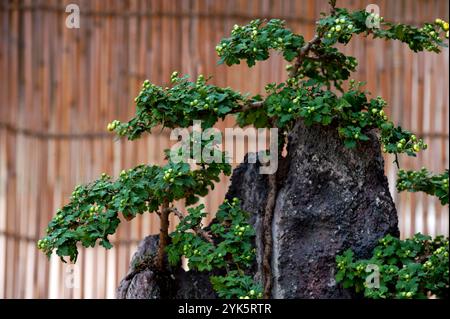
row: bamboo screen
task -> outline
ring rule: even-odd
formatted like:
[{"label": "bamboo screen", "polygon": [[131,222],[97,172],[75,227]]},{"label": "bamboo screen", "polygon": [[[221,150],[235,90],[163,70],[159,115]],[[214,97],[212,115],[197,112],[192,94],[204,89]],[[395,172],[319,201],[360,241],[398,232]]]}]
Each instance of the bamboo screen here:
[{"label": "bamboo screen", "polygon": [[[122,223],[113,239],[114,248],[108,251],[101,248],[82,250],[76,266],[63,264],[55,257],[49,261],[36,249],[35,242],[42,235],[47,223],[59,207],[67,202],[75,185],[90,181],[105,172],[116,177],[122,168],[130,168],[139,163],[162,163],[162,150],[169,145],[168,131],[156,131],[154,135],[132,142],[116,139],[105,131],[106,124],[115,119],[126,120],[134,114],[133,101],[144,78],[163,86],[168,84],[171,72],[175,70],[195,76],[201,73],[213,76],[212,83],[256,94],[269,82],[280,82],[285,78],[284,63],[277,55],[249,70],[244,65],[228,68],[216,65],[215,46],[222,36],[228,35],[234,23],[245,23],[254,18],[278,17],[286,20],[289,27],[309,38],[313,36],[313,22],[327,7],[326,1],[301,0],[172,0],[133,0],[15,1],[1,0],[0,5],[0,298],[113,298],[119,281],[126,272],[130,258],[141,238],[158,230],[158,221],[148,214],[131,221]],[[428,53],[412,54],[404,45],[376,40],[355,41],[343,50],[360,59],[360,68],[354,79],[366,81],[368,90],[387,99],[390,113],[394,121],[426,138],[430,148],[415,158],[400,157],[401,165],[406,168],[428,167],[434,171],[441,171],[448,166],[449,53],[446,48],[441,55]],[[402,236],[406,237],[418,231],[430,234],[448,234],[448,208],[441,208],[437,201],[421,194],[398,194],[394,191],[395,169],[389,156],[386,167],[393,196],[397,204]],[[448,20],[449,5],[447,0],[389,1],[376,1],[384,18],[417,24],[439,17]],[[76,2],[80,9],[80,29],[65,28],[65,5]],[[203,201],[213,212],[226,192],[228,181],[225,177],[212,194]],[[371,1],[337,1],[342,5],[364,9]],[[223,128],[234,124],[230,118],[218,126]]]}]

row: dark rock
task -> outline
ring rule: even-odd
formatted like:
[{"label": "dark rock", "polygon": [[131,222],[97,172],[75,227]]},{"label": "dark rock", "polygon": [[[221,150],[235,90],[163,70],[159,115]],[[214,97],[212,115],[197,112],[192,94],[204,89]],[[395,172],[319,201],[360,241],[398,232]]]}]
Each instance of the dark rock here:
[{"label": "dark rock", "polygon": [[[352,248],[358,258],[369,257],[379,238],[389,234],[398,236],[397,215],[384,172],[384,165],[376,132],[369,132],[370,141],[362,143],[355,149],[347,149],[338,135],[335,127],[307,127],[299,121],[289,136],[288,156],[281,161],[277,176],[279,187],[272,226],[273,238],[272,274],[274,279],[272,294],[273,298],[349,298],[354,296],[335,283],[335,256],[348,248]],[[132,265],[129,275],[122,282],[118,291],[118,298],[158,298],[164,295],[175,298],[216,298],[209,281],[209,274],[176,269],[167,281],[176,283],[162,289],[155,282],[155,273],[149,268],[139,272]],[[255,268],[255,280],[261,280],[262,241],[262,218],[268,192],[268,176],[259,174],[259,164],[243,163],[234,170],[227,198],[237,197],[241,199],[243,209],[251,213],[250,221],[256,230],[257,264]],[[158,239],[149,239],[150,235],[141,244],[132,260],[146,260],[140,256],[155,254]]]},{"label": "dark rock", "polygon": [[158,276],[154,269],[153,261],[156,255],[159,241],[158,235],[151,236],[148,236],[141,241],[136,252],[134,254],[130,263],[130,268],[125,278],[121,281],[117,290],[117,298],[122,299],[158,299],[162,297],[162,292],[158,284]]},{"label": "dark rock", "polygon": [[307,127],[299,121],[290,136],[288,161],[289,168],[278,194],[274,215],[273,230],[274,234],[273,269],[274,281],[273,298],[345,298],[351,296],[334,282],[335,256],[348,248],[352,248],[357,257],[369,257],[378,239],[388,234],[399,236],[397,213],[389,191],[387,179],[384,174],[384,163],[380,150],[380,146],[375,132],[368,133],[370,141],[362,143],[355,149],[349,149],[344,146],[334,127]]},{"label": "dark rock", "polygon": [[206,272],[200,272],[192,270],[190,271],[186,271],[180,267],[175,274],[177,285],[176,293],[174,299],[216,299],[217,295],[214,291],[210,282],[209,278],[212,273]]},{"label": "dark rock", "polygon": [[162,298],[161,289],[157,283],[157,279],[156,275],[152,270],[148,269],[144,269],[141,271],[136,273],[132,278],[128,286],[124,299],[158,299]]},{"label": "dark rock", "polygon": [[134,254],[130,263],[130,268],[126,276],[120,283],[116,295],[118,299],[195,299],[218,298],[215,293],[209,280],[210,273],[203,273],[195,271],[186,271],[180,267],[173,269],[169,267],[168,273],[161,274],[156,270],[153,262],[158,248],[159,239],[159,235],[151,235],[143,239],[138,246],[137,250]]}]

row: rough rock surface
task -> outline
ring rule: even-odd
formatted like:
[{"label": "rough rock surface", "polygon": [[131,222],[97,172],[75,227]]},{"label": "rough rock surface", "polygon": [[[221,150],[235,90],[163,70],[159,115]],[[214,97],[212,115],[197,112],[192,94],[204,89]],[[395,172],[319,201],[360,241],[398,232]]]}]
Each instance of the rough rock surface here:
[{"label": "rough rock surface", "polygon": [[169,269],[169,273],[161,274],[156,271],[153,261],[157,251],[159,240],[158,235],[151,235],[143,239],[138,246],[137,250],[134,254],[130,263],[130,268],[125,278],[121,281],[117,290],[116,297],[119,299],[196,299],[217,298],[209,281],[210,273],[202,273],[195,271],[191,271],[187,272],[181,268],[175,269]]},{"label": "rough rock surface", "polygon": [[[369,257],[379,238],[389,234],[398,236],[397,213],[389,191],[379,144],[374,132],[369,133],[370,141],[362,143],[354,150],[345,148],[334,127],[306,127],[299,121],[289,136],[288,156],[280,162],[278,177],[279,188],[274,212],[272,273],[274,280],[272,294],[273,298],[349,298],[353,296],[334,282],[335,255],[351,247],[358,257]],[[145,255],[155,251],[157,239],[149,236],[141,244],[133,259],[129,275],[122,282],[118,290],[118,298],[212,298],[216,297],[208,281],[209,274],[189,272],[179,269],[171,276],[156,276],[150,267],[137,271],[132,266]],[[250,221],[256,229],[257,263],[255,278],[261,279],[260,267],[262,255],[261,237],[262,231],[261,222],[267,196],[267,175],[259,175],[259,164],[243,164],[234,170],[227,198],[237,197],[241,199],[243,208],[252,214]]]},{"label": "rough rock surface", "polygon": [[136,252],[134,254],[130,263],[130,268],[125,278],[121,281],[117,290],[117,298],[124,299],[158,299],[164,297],[164,291],[160,286],[157,273],[153,269],[154,267],[153,262],[158,246],[159,239],[157,235],[147,237],[141,241]]},{"label": "rough rock surface", "polygon": [[352,150],[345,148],[334,127],[307,127],[299,121],[290,137],[288,171],[278,193],[274,215],[273,229],[274,237],[273,272],[274,277],[273,298],[341,298],[350,297],[349,293],[341,289],[334,281],[335,255],[350,247],[358,257],[369,257],[379,238],[389,234],[399,236],[397,213],[389,191],[387,179],[384,174],[384,163],[375,131],[370,133],[370,141],[360,144],[357,149]]}]

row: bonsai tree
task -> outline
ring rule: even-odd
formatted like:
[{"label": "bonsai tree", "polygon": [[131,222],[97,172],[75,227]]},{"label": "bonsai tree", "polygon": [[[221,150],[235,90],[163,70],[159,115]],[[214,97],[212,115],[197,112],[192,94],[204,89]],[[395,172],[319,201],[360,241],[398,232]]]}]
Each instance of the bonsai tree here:
[{"label": "bonsai tree", "polygon": [[[412,156],[427,148],[427,144],[420,138],[390,121],[385,113],[386,103],[381,97],[371,98],[362,85],[349,78],[358,66],[356,59],[341,52],[335,45],[349,43],[355,35],[402,42],[415,52],[428,51],[438,53],[448,35],[448,23],[438,19],[421,27],[389,22],[364,10],[351,12],[346,9],[336,7],[335,1],[330,0],[330,13],[324,15],[317,21],[315,35],[311,40],[294,33],[280,20],[255,20],[244,26],[235,25],[229,38],[223,38],[216,48],[220,63],[230,66],[245,61],[250,68],[258,61],[267,60],[272,52],[279,52],[287,62],[287,80],[282,83],[268,83],[262,95],[244,95],[230,88],[222,88],[211,84],[211,79],[200,75],[193,81],[175,71],[171,76],[171,87],[162,88],[145,80],[139,95],[135,98],[136,116],[127,122],[112,121],[107,128],[120,136],[133,140],[159,126],[173,129],[190,127],[194,120],[200,120],[202,129],[212,128],[219,119],[234,115],[239,125],[260,128],[277,128],[280,135],[277,156],[281,158],[289,133],[297,122],[320,129],[332,126],[347,148],[355,152],[365,143],[370,143],[369,131],[378,130],[383,152],[395,154],[397,166],[400,153]],[[188,268],[211,273],[210,282],[220,298],[270,298],[273,278],[271,271],[272,241],[271,227],[277,191],[277,173],[267,175],[269,189],[264,211],[262,232],[263,244],[261,279],[255,279],[251,271],[256,255],[254,243],[255,230],[237,198],[225,200],[216,213],[214,221],[206,228],[201,222],[206,213],[203,205],[197,205],[200,198],[207,195],[222,174],[231,175],[231,168],[225,152],[220,152],[219,160],[211,162],[200,156],[193,168],[187,161],[174,161],[172,157],[181,156],[187,149],[190,157],[196,157],[196,147],[204,148],[210,146],[213,140],[199,140],[192,131],[187,142],[165,152],[168,161],[164,166],[142,165],[122,171],[116,180],[104,173],[98,180],[76,187],[68,204],[61,208],[50,222],[45,237],[38,241],[38,247],[49,256],[54,252],[64,261],[76,262],[79,244],[87,248],[99,244],[108,249],[112,247],[107,237],[114,234],[120,222],[119,213],[128,221],[143,213],[156,213],[160,220],[159,246],[154,265],[161,274],[170,272],[170,265],[179,265],[182,256],[188,258]],[[399,190],[424,191],[438,196],[444,204],[448,202],[448,172],[438,176],[430,176],[424,171],[417,173],[400,171]],[[439,238],[432,242],[427,238],[419,236],[416,250],[424,250],[428,260],[434,264],[430,252],[437,247],[448,252],[448,241]],[[357,277],[346,269],[351,260],[351,252],[338,260],[338,279],[346,278],[345,285],[360,287]],[[175,231],[169,235],[169,214],[177,215],[179,222]],[[437,282],[444,282],[442,275],[446,272],[448,285],[448,259],[446,268],[432,274]],[[184,212],[175,207],[176,201],[183,201],[188,210]],[[397,238],[384,239],[390,246],[393,241],[403,248]],[[395,275],[402,276],[401,270],[395,269]],[[405,259],[395,260],[396,267]],[[384,294],[389,298],[398,294]]]}]

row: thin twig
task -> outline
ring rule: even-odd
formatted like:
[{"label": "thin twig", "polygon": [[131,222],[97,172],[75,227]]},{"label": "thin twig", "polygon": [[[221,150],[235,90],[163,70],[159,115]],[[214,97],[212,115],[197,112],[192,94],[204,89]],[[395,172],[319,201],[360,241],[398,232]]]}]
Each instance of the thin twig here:
[{"label": "thin twig", "polygon": [[395,154],[395,158],[394,163],[396,164],[397,168],[397,169],[401,169],[400,168],[398,157],[398,154],[397,153],[393,153]]},{"label": "thin twig", "polygon": [[16,134],[34,138],[47,140],[48,139],[66,140],[69,139],[89,139],[104,138],[113,139],[114,135],[109,132],[90,132],[68,133],[58,133],[42,131],[33,130],[25,128],[20,128],[13,125],[9,123],[4,122],[0,122],[0,130],[5,130],[14,134]]},{"label": "thin twig", "polygon": [[[211,236],[210,233],[199,227],[194,227],[193,230],[196,234],[202,237],[206,240],[212,244],[214,244],[214,243],[210,236]],[[171,207],[170,209],[169,207],[169,211],[173,213],[178,217],[180,221],[184,219],[185,217],[185,215],[175,207]]]},{"label": "thin twig", "polygon": [[303,62],[305,57],[309,54],[310,51],[313,47],[315,45],[321,41],[321,37],[320,36],[316,34],[314,37],[301,48],[300,49],[298,55],[297,55],[295,63],[289,75],[292,78],[296,76],[297,76],[298,71],[301,66]]}]

